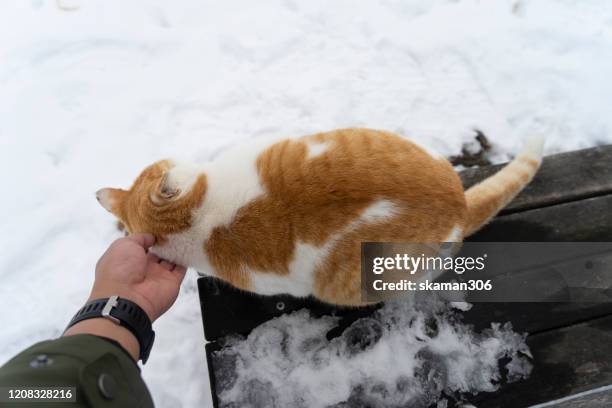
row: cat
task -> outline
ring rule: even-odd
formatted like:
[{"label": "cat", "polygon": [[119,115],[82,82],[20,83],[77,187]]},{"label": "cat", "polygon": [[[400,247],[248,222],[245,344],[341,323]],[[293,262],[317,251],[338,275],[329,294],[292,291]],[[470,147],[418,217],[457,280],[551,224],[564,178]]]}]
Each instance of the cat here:
[{"label": "cat", "polygon": [[324,302],[341,305],[361,305],[360,242],[460,242],[488,222],[526,186],[538,170],[542,159],[543,138],[533,138],[513,161],[497,173],[464,192],[460,178],[445,158],[435,156],[401,136],[389,132],[367,129],[344,129],[312,135],[235,147],[209,162],[200,165],[164,159],[147,167],[128,190],[105,188],[95,193],[99,202],[122,222],[130,233],[148,232],[158,239],[151,252],[167,260],[219,278],[240,289],[265,295],[285,293],[300,297],[311,295]]}]

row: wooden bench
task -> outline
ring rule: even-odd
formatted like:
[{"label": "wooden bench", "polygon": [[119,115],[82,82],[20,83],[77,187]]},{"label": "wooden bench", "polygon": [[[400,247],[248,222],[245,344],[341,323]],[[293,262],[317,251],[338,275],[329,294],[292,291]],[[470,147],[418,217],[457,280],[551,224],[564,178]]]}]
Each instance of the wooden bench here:
[{"label": "wooden bench", "polygon": [[[512,322],[516,331],[529,333],[528,342],[534,356],[535,367],[529,379],[503,387],[496,393],[482,393],[472,400],[479,408],[508,407],[523,407],[559,400],[546,405],[561,408],[577,406],[585,408],[612,406],[612,391],[604,387],[612,383],[612,302],[606,303],[478,303],[463,317],[478,329],[489,326],[491,321]],[[577,242],[612,242],[612,145],[548,156],[539,173],[533,181],[497,218],[467,241],[485,242],[553,242],[560,241]],[[206,352],[214,405],[217,406],[215,382],[215,370],[210,354],[219,348],[218,340],[230,333],[247,334],[258,325],[281,314],[308,307],[315,315],[333,314],[342,317],[340,325],[335,330],[339,334],[352,322],[371,313],[377,306],[358,309],[339,308],[320,303],[311,298],[301,299],[285,296],[264,297],[241,292],[213,278],[203,277],[198,282],[206,345]],[[464,185],[468,187],[496,172],[500,166],[465,170],[461,175]],[[611,403],[602,405],[601,400]]]}]

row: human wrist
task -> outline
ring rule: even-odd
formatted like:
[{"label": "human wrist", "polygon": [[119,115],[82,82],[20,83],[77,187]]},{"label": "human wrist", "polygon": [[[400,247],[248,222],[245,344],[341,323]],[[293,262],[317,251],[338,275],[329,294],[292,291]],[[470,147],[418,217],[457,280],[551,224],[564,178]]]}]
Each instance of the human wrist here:
[{"label": "human wrist", "polygon": [[63,336],[67,336],[81,334],[90,334],[111,339],[119,343],[130,355],[137,362],[140,355],[140,345],[137,338],[131,331],[126,328],[116,324],[105,318],[101,317],[99,318],[94,318],[81,321],[73,325],[64,332]]},{"label": "human wrist", "polygon": [[114,296],[128,300],[136,304],[144,311],[152,324],[159,316],[159,314],[154,306],[144,297],[126,287],[114,285],[94,284],[94,286],[87,301],[88,302],[94,301],[100,299],[105,299]]},{"label": "human wrist", "polygon": [[[136,303],[128,298],[115,295],[108,296],[103,293],[92,291],[92,295],[83,307],[76,313],[66,329],[66,334],[92,334],[114,340],[123,346],[135,360],[141,360],[145,365],[151,350],[155,336],[152,328],[152,323],[145,310]],[[112,293],[118,293],[114,289]]]}]

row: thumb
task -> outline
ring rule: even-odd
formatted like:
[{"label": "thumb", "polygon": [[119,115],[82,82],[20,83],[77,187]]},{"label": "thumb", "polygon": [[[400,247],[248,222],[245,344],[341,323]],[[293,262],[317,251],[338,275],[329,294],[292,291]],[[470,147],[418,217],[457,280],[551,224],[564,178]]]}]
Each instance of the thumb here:
[{"label": "thumb", "polygon": [[149,248],[155,244],[155,238],[152,234],[146,233],[139,233],[137,234],[129,235],[126,239],[130,240],[136,243],[145,249],[145,250]]}]

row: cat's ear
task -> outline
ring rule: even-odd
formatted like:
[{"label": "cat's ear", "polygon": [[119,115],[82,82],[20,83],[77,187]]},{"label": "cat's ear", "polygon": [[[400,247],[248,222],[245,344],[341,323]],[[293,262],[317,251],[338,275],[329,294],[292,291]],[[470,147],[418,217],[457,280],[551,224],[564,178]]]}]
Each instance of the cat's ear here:
[{"label": "cat's ear", "polygon": [[176,196],[180,193],[180,189],[171,183],[168,176],[168,170],[163,175],[160,181],[157,192],[159,197],[162,199],[167,200],[171,199]]},{"label": "cat's ear", "polygon": [[113,214],[113,209],[116,208],[116,204],[120,203],[126,196],[127,192],[126,190],[111,188],[104,188],[96,191],[96,198],[105,209]]}]

